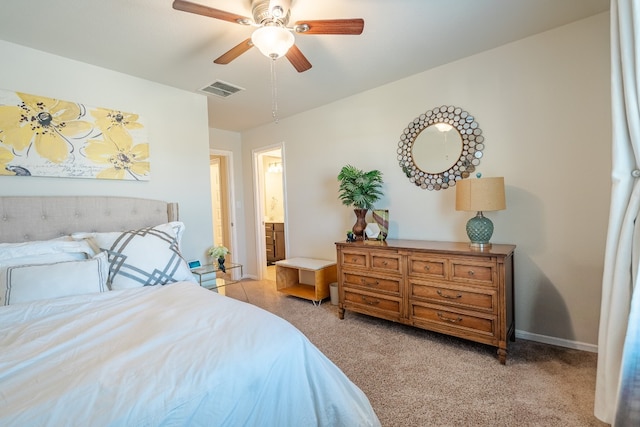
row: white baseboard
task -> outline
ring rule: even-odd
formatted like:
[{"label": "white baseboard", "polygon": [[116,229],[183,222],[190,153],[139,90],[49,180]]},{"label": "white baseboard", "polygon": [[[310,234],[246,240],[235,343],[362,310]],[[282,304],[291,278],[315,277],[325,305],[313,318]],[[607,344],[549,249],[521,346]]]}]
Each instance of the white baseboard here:
[{"label": "white baseboard", "polygon": [[585,351],[595,353],[599,352],[597,345],[580,342],[532,333],[520,330],[516,330],[516,338],[539,342],[563,347]]}]

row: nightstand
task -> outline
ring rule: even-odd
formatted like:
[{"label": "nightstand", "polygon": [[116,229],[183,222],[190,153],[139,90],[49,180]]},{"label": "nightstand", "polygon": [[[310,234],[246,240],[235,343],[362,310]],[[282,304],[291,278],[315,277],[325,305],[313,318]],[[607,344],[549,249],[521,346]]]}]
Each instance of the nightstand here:
[{"label": "nightstand", "polygon": [[217,264],[210,264],[197,268],[191,270],[196,277],[200,285],[208,289],[215,289],[238,282],[239,280],[233,280],[231,277],[234,269],[240,269],[240,279],[243,277],[243,265],[235,263],[227,263],[225,265],[226,273],[219,269]]}]

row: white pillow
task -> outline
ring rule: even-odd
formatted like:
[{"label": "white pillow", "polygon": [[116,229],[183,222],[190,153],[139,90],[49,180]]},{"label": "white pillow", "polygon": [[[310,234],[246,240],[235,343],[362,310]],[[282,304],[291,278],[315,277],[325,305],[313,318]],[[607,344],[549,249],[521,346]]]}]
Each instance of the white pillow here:
[{"label": "white pillow", "polygon": [[86,238],[101,251],[107,252],[110,265],[109,272],[109,283],[111,290],[124,289],[155,285],[162,285],[179,281],[189,281],[197,283],[186,262],[180,253],[179,242],[184,226],[181,222],[172,222],[152,227],[122,232],[94,233],[73,233],[73,238]]},{"label": "white pillow", "polygon": [[9,305],[29,302],[39,300],[91,293],[103,292],[107,290],[108,266],[106,253],[101,253],[90,259],[43,264],[19,265],[7,267],[0,278],[0,301],[4,305]]},{"label": "white pillow", "polygon": [[4,264],[13,263],[13,259],[20,258],[24,260],[31,256],[35,260],[40,256],[52,255],[61,254],[78,254],[77,258],[87,258],[87,255],[92,256],[93,252],[87,242],[74,240],[69,236],[62,238],[45,241],[37,241],[18,243],[0,243],[0,265]]},{"label": "white pillow", "polygon": [[6,273],[8,267],[20,265],[25,265],[46,264],[64,261],[79,260],[86,259],[94,254],[90,246],[84,241],[75,241],[69,236],[45,241],[37,241],[18,243],[0,243],[0,305],[6,305]]}]

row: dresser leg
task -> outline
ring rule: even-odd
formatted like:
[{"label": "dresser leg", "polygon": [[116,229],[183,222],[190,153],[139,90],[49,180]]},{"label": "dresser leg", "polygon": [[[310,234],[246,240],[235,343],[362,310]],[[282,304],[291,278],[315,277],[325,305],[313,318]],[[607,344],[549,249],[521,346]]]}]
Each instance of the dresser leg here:
[{"label": "dresser leg", "polygon": [[507,350],[502,348],[498,348],[497,352],[499,360],[502,365],[505,365],[506,363],[507,354]]},{"label": "dresser leg", "polygon": [[344,317],[345,309],[343,308],[339,308],[338,315],[339,315],[339,319],[344,319]]}]

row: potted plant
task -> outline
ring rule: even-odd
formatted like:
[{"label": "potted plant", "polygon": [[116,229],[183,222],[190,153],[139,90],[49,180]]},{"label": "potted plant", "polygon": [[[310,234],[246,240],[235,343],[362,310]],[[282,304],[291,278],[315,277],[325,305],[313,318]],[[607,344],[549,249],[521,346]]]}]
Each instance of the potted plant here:
[{"label": "potted plant", "polygon": [[355,235],[351,229],[346,231],[346,241],[349,242],[355,242],[356,240],[356,239]]},{"label": "potted plant", "polygon": [[226,247],[222,245],[212,246],[208,251],[209,256],[217,260],[218,264],[218,269],[225,273],[226,269],[224,264],[225,262],[225,256],[231,252]]},{"label": "potted plant", "polygon": [[340,183],[339,188],[339,198],[345,206],[353,206],[357,220],[352,230],[357,238],[362,239],[363,233],[366,226],[366,214],[369,209],[373,209],[374,203],[380,199],[383,195],[381,188],[383,183],[382,174],[379,170],[373,170],[366,172],[351,165],[346,165],[341,170],[337,178]]}]

